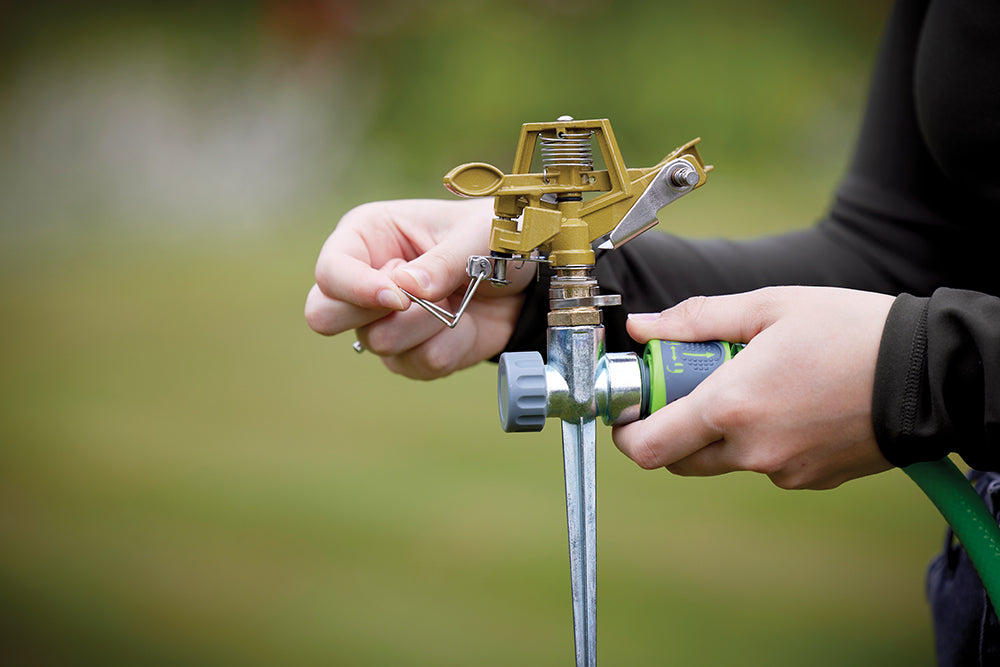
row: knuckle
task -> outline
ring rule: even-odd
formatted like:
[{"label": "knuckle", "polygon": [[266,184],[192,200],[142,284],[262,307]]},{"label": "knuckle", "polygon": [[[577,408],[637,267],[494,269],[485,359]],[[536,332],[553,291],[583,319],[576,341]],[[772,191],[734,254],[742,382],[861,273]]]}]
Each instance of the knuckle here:
[{"label": "knuckle", "polygon": [[644,434],[638,434],[627,443],[626,454],[641,468],[645,470],[653,470],[664,466],[659,453],[654,441]]},{"label": "knuckle", "polygon": [[[375,323],[363,329],[363,334],[365,347],[376,355],[383,356],[388,356],[396,354],[400,352],[398,348],[399,340],[399,331],[394,326],[379,326]],[[362,331],[359,331],[359,339],[361,336]]]},{"label": "knuckle", "polygon": [[752,293],[753,297],[747,304],[743,314],[745,329],[751,331],[758,332],[765,327],[767,323],[773,320],[783,294],[787,294],[787,288],[768,286],[759,289]]},{"label": "knuckle", "polygon": [[785,475],[775,473],[768,476],[772,483],[777,487],[784,490],[797,490],[799,487],[795,485],[795,483],[791,481],[791,478]]},{"label": "knuckle", "polygon": [[384,367],[391,372],[398,375],[412,379],[423,379],[411,367],[398,357],[392,356],[385,356],[380,358]]},{"label": "knuckle", "polygon": [[448,297],[468,280],[464,268],[464,259],[457,258],[439,246],[424,254],[420,259],[421,264],[431,277],[431,285],[424,296],[429,299],[436,300]]},{"label": "knuckle", "polygon": [[436,375],[411,354],[405,354],[401,355],[385,356],[381,358],[384,366],[389,370],[394,373],[413,380],[426,381],[436,379],[441,376]]},{"label": "knuckle", "polygon": [[812,480],[807,476],[786,471],[779,471],[768,475],[774,485],[784,490],[800,490],[814,488],[819,488],[812,486]]},{"label": "knuckle", "polygon": [[683,477],[688,477],[695,476],[695,473],[683,462],[676,462],[663,467],[672,474]]},{"label": "knuckle", "polygon": [[444,252],[441,248],[437,248],[434,252],[430,252],[425,254],[426,263],[430,265],[428,268],[433,275],[447,275],[453,271],[455,263],[452,257]]},{"label": "knuckle", "polygon": [[654,470],[664,466],[659,464],[655,455],[651,450],[645,449],[637,452],[633,459],[638,466],[644,470]]},{"label": "knuckle", "polygon": [[314,285],[307,294],[304,306],[304,314],[308,322],[309,320],[317,318],[319,307],[318,300],[316,297],[315,292],[318,286]]},{"label": "knuckle", "polygon": [[440,378],[451,374],[455,369],[455,360],[448,346],[432,345],[427,345],[423,351],[421,362],[422,367],[429,378]]},{"label": "knuckle", "polygon": [[331,275],[331,268],[328,262],[324,261],[322,253],[316,264],[314,272],[314,280],[316,287],[326,293],[332,292],[331,286],[332,282]]},{"label": "knuckle", "polygon": [[328,327],[325,319],[319,309],[308,303],[307,302],[304,315],[307,324],[314,332],[326,335],[331,334]]},{"label": "knuckle", "polygon": [[716,388],[717,394],[711,411],[704,417],[709,425],[721,433],[731,433],[740,431],[755,423],[757,418],[756,397],[746,387],[743,383],[724,383]]},{"label": "knuckle", "polygon": [[317,333],[325,335],[332,335],[339,332],[332,325],[328,318],[326,310],[323,306],[322,299],[317,296],[314,288],[307,297],[304,309],[304,316],[307,323],[310,328]]},{"label": "knuckle", "polygon": [[836,471],[826,470],[815,465],[811,466],[805,463],[801,463],[797,466],[788,464],[781,470],[769,476],[772,482],[780,488],[787,490],[828,490],[836,488],[850,478]]},{"label": "knuckle", "polygon": [[384,220],[390,217],[386,203],[381,201],[373,201],[360,204],[348,210],[341,218],[336,227],[343,227],[350,228],[356,226],[363,226],[376,221]]},{"label": "knuckle", "polygon": [[766,475],[772,478],[772,482],[777,477],[785,478],[784,472],[785,464],[784,456],[768,448],[754,448],[751,453],[746,456],[742,467],[747,470],[753,472]]},{"label": "knuckle", "polygon": [[675,308],[677,313],[682,319],[696,321],[701,318],[709,298],[705,296],[692,296],[679,303]]}]

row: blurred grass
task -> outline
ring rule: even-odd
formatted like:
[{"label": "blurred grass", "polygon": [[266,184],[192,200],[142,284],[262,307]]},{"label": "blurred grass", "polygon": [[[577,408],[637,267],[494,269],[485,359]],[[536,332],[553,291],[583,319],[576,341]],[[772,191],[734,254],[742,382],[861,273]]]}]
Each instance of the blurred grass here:
[{"label": "blurred grass", "polygon": [[[589,2],[575,13],[555,2],[380,4],[360,10],[354,41],[338,50],[337,62],[371,74],[378,90],[365,121],[319,192],[298,191],[270,224],[196,226],[156,209],[111,215],[89,190],[50,218],[28,216],[34,202],[24,199],[0,220],[0,660],[5,664],[118,664],[551,665],[571,661],[572,641],[560,454],[556,433],[507,436],[496,427],[493,366],[485,365],[427,385],[386,374],[372,355],[355,355],[346,336],[327,340],[308,331],[300,313],[318,248],[341,211],[369,197],[440,196],[440,174],[465,159],[509,163],[519,123],[568,113],[611,117],[628,164],[648,164],[693,134],[704,135],[704,156],[718,166],[709,187],[669,208],[661,226],[688,235],[749,236],[809,224],[821,211],[845,159],[882,7],[765,3],[753,9],[734,2],[723,13],[682,6]],[[641,471],[617,453],[602,428],[599,458],[599,654],[603,665],[927,665],[933,653],[921,578],[940,539],[942,522],[912,484],[897,472],[851,483],[830,493],[783,492],[753,474],[694,480]],[[569,43],[597,44],[600,34],[608,39],[587,57],[588,77],[542,77],[535,71]],[[18,173],[14,181],[65,197],[51,173]],[[663,51],[689,53],[701,43],[697,67],[675,69]],[[83,173],[105,163],[65,146]],[[206,45],[197,30],[182,43]],[[690,104],[671,105],[682,90]]]},{"label": "blurred grass", "polygon": [[[312,663],[355,665],[559,664],[572,655],[559,452],[553,433],[509,438],[495,428],[492,367],[484,366],[428,386],[389,376],[372,357],[355,355],[345,339],[326,340],[308,332],[299,315],[317,239],[285,234],[206,245],[198,241],[85,240],[60,247],[7,247],[3,253],[4,375],[0,480],[0,592],[5,653],[29,662],[249,664]],[[616,452],[603,432],[600,459],[600,652],[604,664],[922,664],[931,651],[921,580],[924,564],[938,541],[940,521],[901,474],[861,480],[829,493],[783,493],[753,475],[694,481],[639,471]]]}]

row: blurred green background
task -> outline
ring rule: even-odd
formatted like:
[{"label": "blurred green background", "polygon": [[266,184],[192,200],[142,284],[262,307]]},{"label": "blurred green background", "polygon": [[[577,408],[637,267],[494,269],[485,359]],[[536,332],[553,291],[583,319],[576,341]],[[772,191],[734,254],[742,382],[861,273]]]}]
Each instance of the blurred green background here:
[{"label": "blurred green background", "polygon": [[[610,118],[629,166],[647,166],[694,135],[716,169],[707,188],[666,210],[661,228],[692,236],[748,236],[808,225],[821,214],[847,161],[887,3],[863,1],[713,3],[565,0],[305,1],[253,3],[64,2],[0,4],[0,662],[7,664],[570,665],[573,656],[560,451],[556,432],[506,437],[496,426],[493,367],[485,365],[427,385],[389,375],[371,355],[355,355],[349,335],[328,340],[308,331],[301,313],[319,246],[345,210],[368,199],[442,195],[440,176],[462,161],[511,162],[520,123],[567,115]],[[943,523],[919,492],[898,470],[827,492],[784,492],[753,474],[688,480],[640,470],[617,452],[602,428],[599,458],[599,658],[604,665],[920,665],[934,662],[922,572],[941,539]]]}]

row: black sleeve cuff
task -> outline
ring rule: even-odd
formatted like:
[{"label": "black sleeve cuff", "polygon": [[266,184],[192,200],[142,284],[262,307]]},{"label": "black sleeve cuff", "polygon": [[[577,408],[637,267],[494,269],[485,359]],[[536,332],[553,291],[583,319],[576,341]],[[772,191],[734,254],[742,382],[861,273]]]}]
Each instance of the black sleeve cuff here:
[{"label": "black sleeve cuff", "polygon": [[888,315],[883,331],[876,366],[872,412],[876,439],[884,457],[896,466],[906,466],[916,462],[935,460],[947,454],[948,449],[935,439],[918,437],[917,432],[918,413],[927,400],[925,379],[927,374],[927,318],[929,299],[904,294],[897,297]]},{"label": "black sleeve cuff", "polygon": [[900,295],[890,310],[883,333],[876,369],[873,399],[873,425],[879,446],[888,461],[900,466],[942,458],[950,452],[958,453],[971,467],[982,470],[1000,470],[1000,364],[1000,299],[986,294],[940,287],[928,298]]}]

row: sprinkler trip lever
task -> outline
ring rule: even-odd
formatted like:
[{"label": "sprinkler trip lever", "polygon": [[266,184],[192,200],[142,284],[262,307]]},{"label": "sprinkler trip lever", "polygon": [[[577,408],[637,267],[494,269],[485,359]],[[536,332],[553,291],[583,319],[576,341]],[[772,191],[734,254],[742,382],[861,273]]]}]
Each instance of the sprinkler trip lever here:
[{"label": "sprinkler trip lever", "polygon": [[[455,315],[437,305],[409,296],[448,326],[454,327],[481,283],[506,284],[508,262],[548,262],[554,273],[550,281],[547,339],[548,364],[538,352],[501,354],[498,385],[501,420],[505,431],[541,430],[547,416],[561,419],[576,663],[578,667],[596,666],[596,418],[611,424],[637,419],[653,404],[652,393],[644,400],[644,390],[653,374],[650,364],[633,354],[605,354],[602,307],[620,305],[620,295],[601,294],[594,275],[595,247],[612,251],[657,223],[658,210],[703,185],[711,168],[699,157],[697,138],[676,149],[653,168],[626,168],[608,119],[578,121],[566,115],[553,122],[523,124],[511,174],[479,161],[456,167],[443,178],[447,189],[466,197],[495,197],[488,255],[469,258],[470,285]],[[595,144],[605,168],[594,169]]]}]

